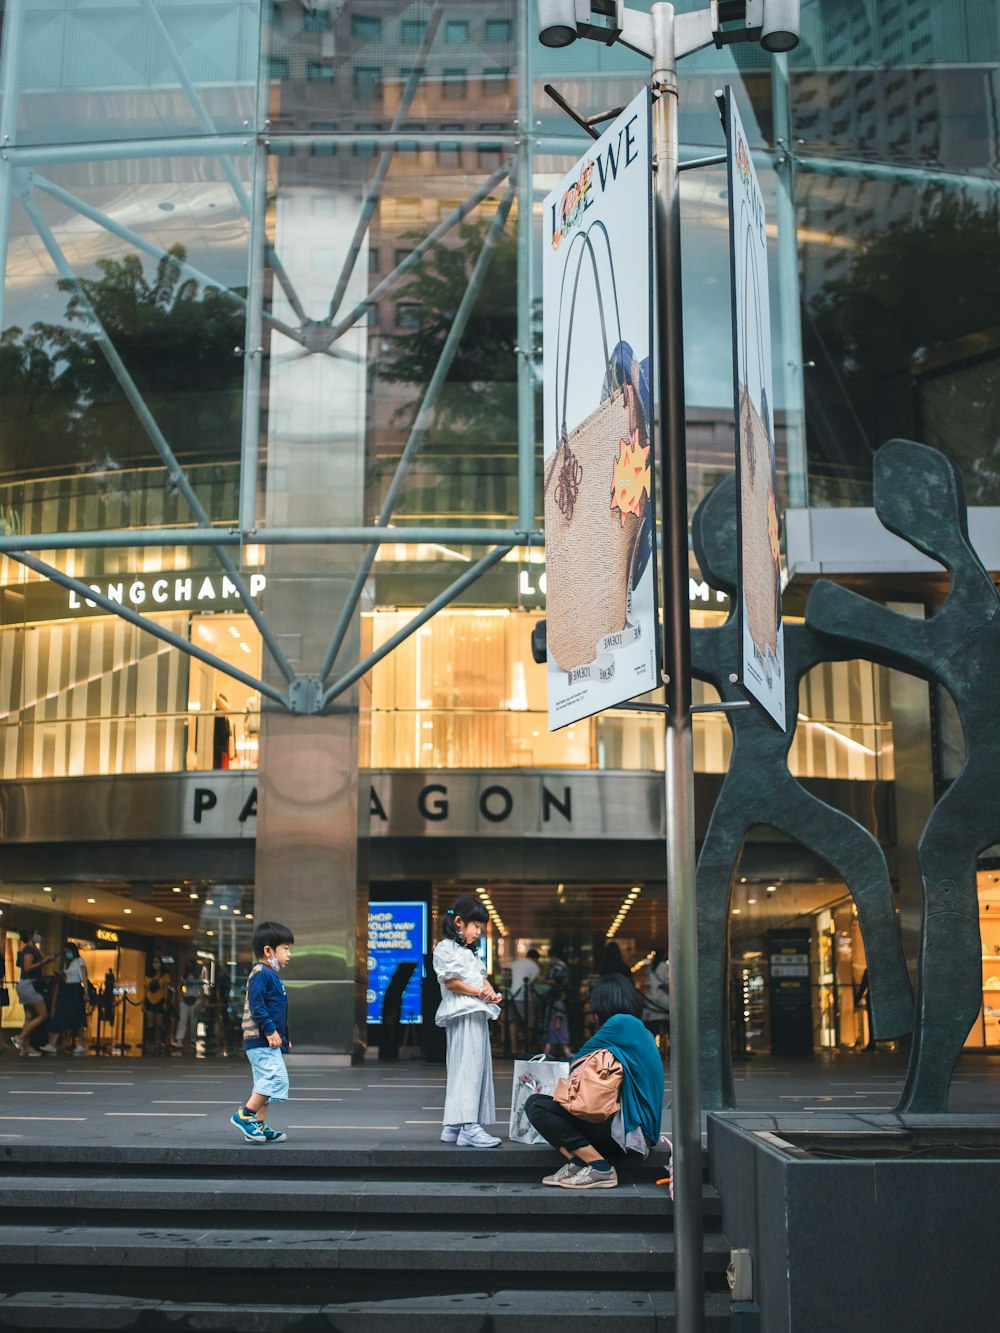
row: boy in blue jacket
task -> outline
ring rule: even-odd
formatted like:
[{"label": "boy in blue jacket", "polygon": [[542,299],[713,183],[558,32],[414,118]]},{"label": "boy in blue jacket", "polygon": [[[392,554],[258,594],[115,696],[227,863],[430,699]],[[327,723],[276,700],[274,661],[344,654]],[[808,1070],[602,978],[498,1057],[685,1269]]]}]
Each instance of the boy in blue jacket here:
[{"label": "boy in blue jacket", "polygon": [[249,1143],[269,1143],[285,1141],[287,1135],[268,1126],[264,1119],[267,1103],[287,1101],[289,1082],[283,1054],[290,1050],[287,1016],[287,995],[279,974],[290,960],[294,936],[286,926],[275,922],[263,922],[256,927],[252,941],[252,949],[256,962],[249,975],[242,1021],[245,1052],[253,1070],[253,1090],[245,1105],[238,1108],[230,1120]]}]

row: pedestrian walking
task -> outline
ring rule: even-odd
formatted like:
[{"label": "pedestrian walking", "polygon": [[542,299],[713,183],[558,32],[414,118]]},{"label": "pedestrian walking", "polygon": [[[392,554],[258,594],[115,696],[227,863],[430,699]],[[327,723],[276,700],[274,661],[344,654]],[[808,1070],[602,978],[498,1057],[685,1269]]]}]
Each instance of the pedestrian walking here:
[{"label": "pedestrian walking", "polygon": [[441,1141],[464,1147],[484,1148],[499,1147],[502,1140],[482,1128],[497,1121],[488,1022],[498,1017],[500,997],[486,977],[486,969],[476,950],[489,915],[477,896],[462,895],[444,916],[443,937],[434,950],[433,963],[443,996],[434,1022],[447,1031],[447,1079]]},{"label": "pedestrian walking", "polygon": [[252,1091],[245,1104],[237,1108],[230,1120],[249,1143],[274,1143],[286,1140],[286,1133],[271,1128],[266,1122],[265,1112],[269,1103],[288,1101],[289,1081],[284,1056],[291,1048],[289,1036],[287,994],[279,974],[290,960],[294,935],[288,927],[276,922],[265,922],[258,925],[253,933],[252,948],[256,961],[248,977],[242,1024],[245,1051],[253,1073]]},{"label": "pedestrian walking", "polygon": [[25,1020],[20,1032],[11,1038],[13,1044],[22,1055],[40,1058],[40,1052],[28,1043],[28,1035],[47,1020],[47,1008],[45,998],[39,986],[42,979],[42,969],[55,958],[55,954],[43,955],[40,948],[41,936],[37,929],[31,928],[19,932],[20,947],[16,959],[16,964],[20,971],[20,978],[16,986],[17,995],[25,1009]]}]

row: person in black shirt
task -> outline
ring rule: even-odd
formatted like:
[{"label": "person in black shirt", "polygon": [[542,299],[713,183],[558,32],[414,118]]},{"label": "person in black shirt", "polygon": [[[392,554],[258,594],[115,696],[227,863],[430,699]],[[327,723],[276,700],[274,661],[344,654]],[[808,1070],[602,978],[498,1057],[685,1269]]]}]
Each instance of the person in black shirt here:
[{"label": "person in black shirt", "polygon": [[10,1039],[21,1054],[40,1058],[40,1053],[28,1044],[27,1039],[30,1033],[47,1019],[47,1011],[45,999],[38,986],[42,976],[42,968],[53,960],[55,955],[42,956],[40,947],[41,935],[36,929],[20,931],[20,948],[16,960],[21,976],[16,987],[18,997],[25,1009],[25,1021],[20,1033]]}]

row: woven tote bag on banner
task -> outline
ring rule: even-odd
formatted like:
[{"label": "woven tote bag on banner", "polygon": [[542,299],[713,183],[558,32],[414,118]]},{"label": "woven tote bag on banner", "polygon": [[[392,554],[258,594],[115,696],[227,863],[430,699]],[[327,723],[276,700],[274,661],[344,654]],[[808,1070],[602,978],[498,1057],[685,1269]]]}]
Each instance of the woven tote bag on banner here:
[{"label": "woven tote bag on banner", "polygon": [[750,636],[761,657],[776,657],[778,628],[780,623],[780,555],[771,442],[766,425],[742,384],[739,397],[740,435],[742,452],[740,480],[742,494],[741,513],[741,539],[743,591]]},{"label": "woven tote bag on banner", "polygon": [[[633,566],[649,500],[648,491],[641,491],[632,510],[614,506],[616,469],[624,447],[641,459],[650,438],[640,391],[637,359],[630,355],[630,382],[620,383],[619,358],[623,347],[610,243],[607,247],[618,339],[614,354],[609,350],[597,258],[589,233],[599,229],[608,240],[603,224],[597,223],[573,239],[579,253],[566,259],[557,328],[555,404],[559,446],[546,468],[544,483],[547,597],[547,648],[559,668],[567,672],[594,662],[601,639],[624,629],[628,620]],[[593,394],[600,404],[569,431],[566,426],[570,358],[576,297],[584,261],[589,258],[596,290],[604,356]],[[560,340],[564,319],[562,298],[572,271],[563,375],[560,379]]]}]

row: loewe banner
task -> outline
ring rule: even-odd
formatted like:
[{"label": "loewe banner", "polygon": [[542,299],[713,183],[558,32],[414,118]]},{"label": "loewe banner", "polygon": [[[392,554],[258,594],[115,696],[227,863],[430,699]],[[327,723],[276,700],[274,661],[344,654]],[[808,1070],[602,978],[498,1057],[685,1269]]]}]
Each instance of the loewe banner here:
[{"label": "loewe banner", "polygon": [[543,318],[544,340],[544,490],[549,726],[552,731],[658,687],[653,507],[653,446],[649,372],[653,334],[650,92],[641,92],[549,195],[544,204]]},{"label": "loewe banner", "polygon": [[737,602],[742,644],[739,686],[776,726],[785,729],[785,688],[781,605],[780,533],[777,499],[766,236],[763,198],[731,87],[726,87],[726,108],[730,221],[738,507],[739,594]]}]

